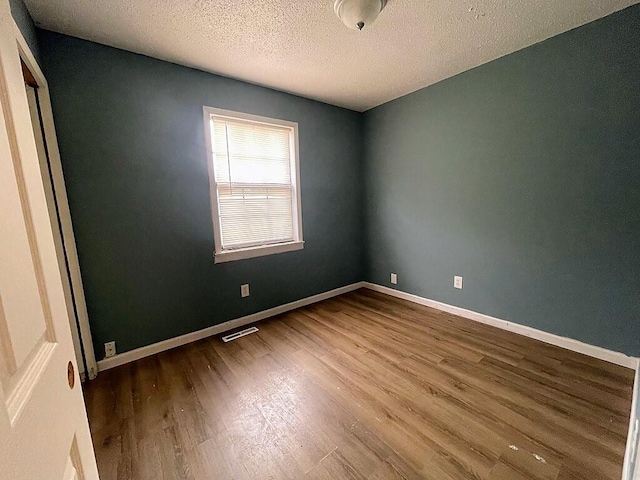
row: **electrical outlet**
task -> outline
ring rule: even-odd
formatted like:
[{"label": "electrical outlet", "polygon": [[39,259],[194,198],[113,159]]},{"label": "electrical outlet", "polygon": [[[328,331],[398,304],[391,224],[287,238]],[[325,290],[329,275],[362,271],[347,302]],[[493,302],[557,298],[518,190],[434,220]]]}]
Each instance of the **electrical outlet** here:
[{"label": "electrical outlet", "polygon": [[107,342],[104,344],[105,348],[105,358],[107,358],[112,357],[116,355],[116,346],[115,341],[111,341],[113,342]]},{"label": "electrical outlet", "polygon": [[390,278],[391,285],[392,284],[397,284],[398,280],[397,279],[397,274],[395,273],[391,273]]},{"label": "electrical outlet", "polygon": [[454,288],[458,289],[462,289],[463,287],[463,277],[461,276],[454,276]]},{"label": "electrical outlet", "polygon": [[249,284],[242,284],[241,287],[241,295],[244,299],[244,297],[248,297],[250,295]]}]

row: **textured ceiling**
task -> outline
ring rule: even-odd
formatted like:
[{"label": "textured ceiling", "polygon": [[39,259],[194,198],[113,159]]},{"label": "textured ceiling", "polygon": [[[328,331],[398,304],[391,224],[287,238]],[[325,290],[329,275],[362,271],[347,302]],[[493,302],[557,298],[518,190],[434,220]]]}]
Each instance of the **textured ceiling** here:
[{"label": "textured ceiling", "polygon": [[289,92],[360,111],[365,110],[634,4],[639,0],[391,0],[375,22],[360,32],[349,29],[340,22],[333,12],[333,0],[25,0],[37,26],[108,45]]}]

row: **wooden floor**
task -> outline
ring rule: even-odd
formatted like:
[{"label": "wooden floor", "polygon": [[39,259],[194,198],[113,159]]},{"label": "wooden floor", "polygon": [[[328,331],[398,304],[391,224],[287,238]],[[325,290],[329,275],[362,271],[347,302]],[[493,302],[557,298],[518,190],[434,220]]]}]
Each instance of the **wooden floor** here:
[{"label": "wooden floor", "polygon": [[366,290],[360,290],[261,322],[258,332],[225,345],[219,338],[207,339],[110,370],[84,387],[101,480],[122,479],[397,479],[516,479],[577,480],[620,479],[631,403],[633,371],[442,312]]}]

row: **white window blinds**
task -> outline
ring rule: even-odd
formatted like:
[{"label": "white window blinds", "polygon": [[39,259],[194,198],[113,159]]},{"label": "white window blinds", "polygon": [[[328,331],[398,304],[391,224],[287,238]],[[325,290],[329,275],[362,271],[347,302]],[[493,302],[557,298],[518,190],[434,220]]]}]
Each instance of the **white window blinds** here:
[{"label": "white window blinds", "polygon": [[211,116],[210,126],[221,245],[223,250],[229,250],[294,241],[294,187],[292,167],[292,128],[247,121]]}]

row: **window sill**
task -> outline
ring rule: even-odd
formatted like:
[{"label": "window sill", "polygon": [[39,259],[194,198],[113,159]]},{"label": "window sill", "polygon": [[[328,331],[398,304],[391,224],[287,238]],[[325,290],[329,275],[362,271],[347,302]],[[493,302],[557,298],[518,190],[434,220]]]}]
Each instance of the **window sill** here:
[{"label": "window sill", "polygon": [[285,243],[253,247],[249,248],[219,252],[214,254],[214,264],[257,257],[294,251],[303,249],[304,241],[296,241]]}]

